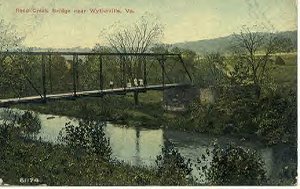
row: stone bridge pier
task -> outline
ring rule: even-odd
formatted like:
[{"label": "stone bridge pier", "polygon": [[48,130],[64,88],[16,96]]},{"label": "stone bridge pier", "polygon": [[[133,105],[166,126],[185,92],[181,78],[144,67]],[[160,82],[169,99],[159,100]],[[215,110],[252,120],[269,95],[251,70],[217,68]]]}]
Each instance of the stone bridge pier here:
[{"label": "stone bridge pier", "polygon": [[188,105],[192,102],[198,100],[199,103],[204,104],[210,103],[214,103],[216,96],[216,92],[211,88],[201,88],[194,86],[185,86],[187,87],[173,88],[164,90],[163,95],[163,106],[165,110],[172,111],[185,111]]}]

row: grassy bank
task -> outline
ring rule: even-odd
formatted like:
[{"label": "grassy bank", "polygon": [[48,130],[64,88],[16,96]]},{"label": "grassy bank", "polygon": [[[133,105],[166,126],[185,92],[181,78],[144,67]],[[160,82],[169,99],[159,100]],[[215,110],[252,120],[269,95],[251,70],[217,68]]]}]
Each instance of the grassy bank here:
[{"label": "grassy bank", "polygon": [[[157,167],[140,167],[132,166],[116,160],[111,156],[111,150],[109,143],[104,134],[101,122],[97,123],[89,121],[83,122],[78,126],[70,125],[66,126],[66,134],[63,138],[64,143],[54,144],[36,140],[31,129],[26,131],[30,133],[24,135],[25,127],[30,125],[36,120],[34,119],[26,119],[25,122],[21,121],[0,123],[0,141],[1,149],[0,158],[1,162],[0,167],[0,178],[6,183],[10,185],[42,185],[61,186],[66,185],[70,186],[77,185],[169,185],[183,185],[196,184],[191,180],[186,179],[186,173],[182,167],[183,162],[177,163],[177,157],[182,159],[180,155],[168,157],[162,155],[158,161],[161,162]],[[173,169],[166,169],[162,171],[160,169],[173,165]],[[24,116],[19,119],[23,120]],[[164,177],[168,174],[168,178]]]},{"label": "grassy bank", "polygon": [[[65,146],[59,145],[53,145],[40,142],[26,141],[19,139],[10,144],[5,150],[5,154],[2,154],[2,161],[0,174],[5,183],[9,183],[11,185],[33,185],[37,184],[58,185],[128,185],[159,184],[159,180],[158,176],[154,174],[154,171],[146,168],[140,168],[122,164],[115,164],[104,161],[99,157],[95,155],[90,155],[79,153],[75,153]],[[39,179],[31,182],[27,180],[22,182],[22,177],[24,180],[32,178]]]},{"label": "grassy bank", "polygon": [[50,114],[61,115],[80,118],[88,118],[96,120],[106,120],[114,122],[122,123],[126,124],[130,126],[141,126],[147,128],[159,128],[165,126],[172,120],[176,117],[180,116],[184,119],[180,113],[168,112],[163,109],[162,104],[162,92],[153,91],[149,91],[146,93],[139,93],[139,105],[135,106],[134,102],[133,95],[129,94],[124,96],[120,96],[116,95],[112,96],[105,96],[102,98],[84,98],[73,100],[64,100],[53,102],[49,102],[45,104],[26,104],[15,106],[17,108],[36,111],[41,113]]}]

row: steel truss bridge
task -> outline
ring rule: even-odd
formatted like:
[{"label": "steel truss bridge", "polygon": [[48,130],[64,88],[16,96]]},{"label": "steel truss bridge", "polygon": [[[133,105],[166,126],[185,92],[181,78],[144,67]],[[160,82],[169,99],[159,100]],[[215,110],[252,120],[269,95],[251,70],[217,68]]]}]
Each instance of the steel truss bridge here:
[{"label": "steel truss bridge", "polygon": [[[167,89],[174,88],[187,87],[192,86],[193,81],[190,73],[185,62],[184,62],[181,54],[167,53],[111,53],[89,52],[0,52],[0,63],[6,61],[10,62],[17,67],[24,64],[25,61],[30,61],[30,58],[37,57],[38,63],[32,67],[39,70],[38,78],[36,84],[24,70],[18,68],[20,74],[31,90],[36,95],[26,95],[18,94],[17,96],[0,98],[0,107],[5,107],[16,104],[24,103],[41,102],[45,103],[50,100],[69,99],[75,99],[81,97],[103,97],[103,95],[133,93],[136,105],[138,102],[138,93],[150,90],[158,90],[163,91]],[[53,68],[54,57],[70,57],[68,62],[70,73],[70,84],[72,87],[60,92],[53,91]],[[94,84],[90,90],[85,90],[79,87],[78,77],[80,79],[80,70],[85,69],[85,65],[80,57],[84,57],[86,61],[89,57],[93,57],[93,64],[97,69],[97,76],[91,77],[90,80],[97,80],[97,84]],[[112,77],[112,75],[118,75],[118,86],[114,86],[112,80],[109,87],[107,77]],[[118,70],[109,73],[104,69],[106,65],[111,65],[117,63]],[[171,69],[176,69],[182,71],[173,72],[176,81],[172,81],[170,78]],[[157,79],[153,82],[149,82],[149,72],[152,72],[152,75],[156,75]],[[135,74],[132,74],[132,64],[134,61],[138,68]],[[135,84],[129,86],[128,82],[133,80],[132,75],[136,75]],[[156,63],[156,71],[150,67]],[[188,79],[179,81],[182,76]],[[169,62],[176,65],[168,66]],[[0,91],[2,83],[0,77]],[[0,69],[0,73],[5,71]],[[141,82],[137,84],[137,79]],[[10,87],[14,88],[13,83]],[[63,78],[62,80],[57,82],[63,82]],[[82,67],[78,66],[80,63]]]}]

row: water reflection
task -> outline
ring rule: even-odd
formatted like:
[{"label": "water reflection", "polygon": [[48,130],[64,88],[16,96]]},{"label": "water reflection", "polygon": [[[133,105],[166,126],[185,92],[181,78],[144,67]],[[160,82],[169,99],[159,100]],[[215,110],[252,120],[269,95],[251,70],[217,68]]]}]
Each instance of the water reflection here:
[{"label": "water reflection", "polygon": [[137,164],[141,164],[140,153],[140,128],[136,128],[136,160],[135,160]]},{"label": "water reflection", "polygon": [[56,143],[60,132],[63,128],[64,128],[66,123],[69,122],[74,125],[78,125],[80,123],[75,119],[70,119],[66,117],[62,116],[56,116],[44,114],[40,114],[39,116],[42,124],[42,127],[38,136],[39,137],[44,141]]},{"label": "water reflection", "polygon": [[[109,123],[105,123],[104,130],[107,137],[109,138],[112,151],[112,156],[129,164],[138,166],[142,165],[151,166],[155,165],[155,160],[157,155],[161,154],[161,148],[165,146],[165,142],[170,141],[172,142],[181,154],[181,155],[195,163],[200,155],[205,153],[206,148],[211,148],[210,145],[214,137],[203,134],[195,133],[190,133],[158,129],[148,129],[128,127],[124,125],[116,125]],[[38,114],[42,125],[40,132],[37,137],[49,142],[58,142],[58,137],[60,132],[64,127],[67,122],[71,122],[72,125],[77,125],[79,124],[78,120],[69,118],[64,116],[57,116],[42,114]],[[219,144],[228,144],[229,142],[233,142],[243,146],[257,150],[261,155],[266,165],[267,173],[271,174],[273,166],[273,152],[271,148],[267,148],[255,141],[241,141],[237,139],[233,139],[228,137],[218,137]],[[191,173],[196,174],[196,169]],[[213,157],[209,157],[210,162]],[[1,109],[0,111],[0,120],[1,118]]]},{"label": "water reflection", "polygon": [[153,130],[138,129],[124,126],[118,126],[110,124],[107,124],[105,131],[107,135],[110,139],[110,143],[113,153],[113,155],[119,159],[131,164],[132,165],[153,165],[155,162],[156,156],[161,153],[161,148],[163,145],[163,132],[161,129]]},{"label": "water reflection", "polygon": [[[196,163],[200,154],[204,154],[207,148],[211,149],[211,144],[214,139],[214,137],[203,134],[195,133],[189,133],[176,131],[157,129],[146,129],[130,127],[123,125],[115,125],[107,122],[104,129],[106,136],[110,139],[110,143],[112,150],[112,156],[129,164],[138,166],[142,165],[151,166],[155,165],[155,160],[157,155],[161,154],[161,149],[165,144],[166,141],[171,141],[182,155],[186,158],[190,158],[192,162]],[[62,116],[56,116],[52,119],[46,119],[53,115],[40,114],[40,118],[43,126],[39,135],[43,140],[52,142],[56,141],[60,130],[64,127],[65,123],[71,121],[72,124],[78,124],[77,119],[72,119]],[[258,142],[254,141],[239,141],[241,140],[225,137],[218,137],[218,143],[225,145],[229,143],[229,142],[238,144],[248,148],[256,149],[261,155],[265,162],[267,173],[270,174],[272,170],[273,162],[273,152],[271,148],[267,148]],[[209,157],[208,163],[213,158]],[[196,168],[192,173],[196,174]]]}]

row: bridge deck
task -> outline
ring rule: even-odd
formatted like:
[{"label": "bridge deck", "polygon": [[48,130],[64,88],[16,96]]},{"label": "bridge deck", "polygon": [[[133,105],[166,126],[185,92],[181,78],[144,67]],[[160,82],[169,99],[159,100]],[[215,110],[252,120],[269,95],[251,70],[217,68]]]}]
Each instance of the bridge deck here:
[{"label": "bridge deck", "polygon": [[[76,98],[79,97],[97,97],[108,94],[122,94],[128,92],[135,92],[135,91],[139,92],[143,92],[149,90],[160,90],[178,87],[183,87],[190,86],[190,84],[186,84],[175,83],[171,84],[166,84],[163,86],[162,84],[154,85],[143,86],[127,88],[117,88],[100,90],[82,91],[76,92],[76,96],[75,97],[73,92],[67,93],[54,94],[50,94],[46,96],[47,101],[49,100],[70,99]],[[0,99],[0,107],[3,107],[15,104],[25,103],[36,102],[41,102],[45,100],[39,96],[29,96],[27,97],[16,98],[4,99]]]}]

